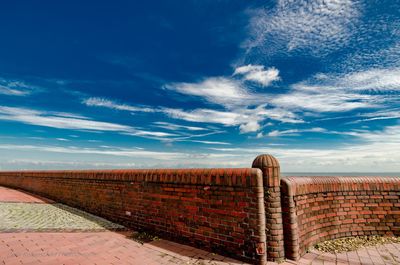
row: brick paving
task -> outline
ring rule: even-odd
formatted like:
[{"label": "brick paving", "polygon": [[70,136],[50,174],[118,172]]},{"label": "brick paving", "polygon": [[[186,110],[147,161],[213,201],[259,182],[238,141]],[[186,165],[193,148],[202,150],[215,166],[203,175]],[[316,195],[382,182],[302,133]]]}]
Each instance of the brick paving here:
[{"label": "brick paving", "polygon": [[[147,243],[141,243],[131,239],[135,231],[109,231],[109,229],[121,229],[121,226],[114,224],[103,219],[28,193],[0,187],[0,264],[8,265],[15,264],[83,264],[141,264],[204,264],[244,264],[243,262],[166,240],[157,240]],[[306,254],[299,262],[288,261],[280,264],[365,264],[369,265],[386,264],[400,264],[400,244],[393,243],[335,255],[320,252],[313,250]],[[276,264],[269,261],[269,265]]]}]

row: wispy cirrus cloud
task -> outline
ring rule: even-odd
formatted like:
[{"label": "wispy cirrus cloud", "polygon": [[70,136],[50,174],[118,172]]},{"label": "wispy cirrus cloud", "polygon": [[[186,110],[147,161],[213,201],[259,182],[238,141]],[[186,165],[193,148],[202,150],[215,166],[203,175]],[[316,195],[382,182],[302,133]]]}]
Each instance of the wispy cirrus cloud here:
[{"label": "wispy cirrus cloud", "polygon": [[320,133],[323,132],[327,132],[327,130],[323,128],[315,127],[316,128],[302,129],[293,129],[280,131],[278,130],[274,130],[268,133],[268,136],[272,137],[287,136],[299,135],[300,133],[311,132],[316,132]]},{"label": "wispy cirrus cloud", "polygon": [[46,152],[56,153],[79,154],[91,154],[113,156],[133,157],[134,158],[140,157],[149,158],[154,158],[160,160],[170,160],[181,159],[188,156],[178,152],[163,152],[143,150],[139,150],[135,148],[131,149],[127,148],[112,148],[114,149],[106,148],[101,149],[97,148],[89,148],[67,147],[54,146],[44,145],[26,145],[4,144],[0,145],[0,149],[26,150]]},{"label": "wispy cirrus cloud", "polygon": [[24,123],[32,125],[49,127],[58,129],[81,130],[107,132],[117,132],[135,136],[148,137],[164,137],[177,136],[176,134],[161,132],[141,130],[127,125],[92,120],[83,116],[73,114],[53,112],[48,112],[16,107],[0,106],[0,120],[5,120]]},{"label": "wispy cirrus cloud", "polygon": [[385,120],[400,119],[400,110],[398,109],[385,109],[387,110],[383,110],[374,112],[360,114],[355,117],[358,118],[354,121],[348,122],[345,124],[354,124],[372,121]]},{"label": "wispy cirrus cloud", "polygon": [[134,106],[123,104],[103,98],[95,97],[91,97],[86,99],[85,100],[84,98],[83,103],[88,106],[100,107],[104,107],[112,109],[119,110],[135,112],[155,112],[154,108],[146,107]]},{"label": "wispy cirrus cloud", "polygon": [[350,72],[342,74],[334,73],[322,73],[316,74],[313,78],[293,85],[294,88],[298,90],[309,91],[315,91],[317,90],[326,92],[339,90],[344,91],[372,91],[376,92],[389,91],[400,91],[400,68],[390,68],[382,69],[374,68],[354,72]]},{"label": "wispy cirrus cloud", "polygon": [[[33,145],[11,144],[0,144],[0,149],[5,150],[13,150],[23,152],[26,154],[33,151],[36,157],[38,152],[52,154],[60,154],[64,161],[69,161],[71,157],[75,160],[78,155],[84,157],[87,155],[96,156],[95,161],[101,161],[100,157],[111,159],[113,156],[117,159],[122,158],[129,158],[129,165],[135,165],[136,168],[141,167],[151,168],[152,167],[184,167],[193,166],[212,167],[224,165],[229,166],[237,166],[242,163],[239,158],[241,156],[237,154],[223,154],[212,152],[174,152],[151,150],[132,148],[115,148],[111,147],[103,148],[97,148],[75,147],[74,146],[64,147],[48,145]],[[9,164],[11,161],[3,161],[6,159],[0,159],[0,164]],[[93,164],[92,160],[88,159],[87,165]],[[82,165],[79,167],[86,167],[88,166]],[[101,166],[106,166],[110,163],[108,163]],[[224,144],[222,141],[220,144]]]},{"label": "wispy cirrus cloud", "polygon": [[134,163],[128,163],[130,162],[124,163],[112,162],[80,161],[76,160],[70,161],[57,160],[25,159],[9,159],[11,160],[0,161],[1,168],[4,169],[10,168],[13,169],[16,167],[23,170],[26,169],[41,169],[45,168],[60,169],[64,169],[66,168],[71,169],[94,168],[99,169],[122,168],[133,168],[137,165]]},{"label": "wispy cirrus cloud", "polygon": [[22,81],[18,80],[10,80],[8,79],[0,78],[0,94],[11,96],[26,96],[32,93],[37,88]]},{"label": "wispy cirrus cloud", "polygon": [[188,126],[177,124],[166,122],[153,122],[154,126],[170,130],[178,130],[183,129],[191,131],[205,131],[210,130],[207,128],[200,127],[194,126]]},{"label": "wispy cirrus cloud", "polygon": [[276,96],[270,100],[271,104],[287,110],[303,110],[312,111],[317,113],[330,112],[344,112],[362,108],[372,108],[378,106],[379,97],[371,95],[352,93],[346,93],[338,91],[332,91],[328,92],[315,90],[316,91],[308,92],[292,91],[286,94],[281,94]]},{"label": "wispy cirrus cloud", "polygon": [[[61,129],[96,132],[112,132],[120,134],[145,138],[166,142],[180,142],[184,141],[189,142],[194,142],[208,144],[228,144],[230,143],[215,141],[202,141],[197,139],[215,134],[223,133],[224,131],[213,130],[202,134],[194,134],[186,132],[181,132],[182,128],[189,132],[193,131],[206,130],[200,127],[182,126],[162,122],[157,124],[165,129],[173,127],[181,129],[171,132],[159,131],[155,130],[138,128],[127,125],[93,120],[87,117],[75,114],[60,112],[41,111],[24,108],[10,107],[0,106],[0,120],[4,120],[39,126]],[[62,141],[62,137],[58,139]]]},{"label": "wispy cirrus cloud", "polygon": [[85,119],[74,117],[67,117],[64,115],[50,114],[46,112],[24,108],[12,107],[0,106],[0,119],[5,120],[22,122],[23,123],[61,129],[83,130],[106,131],[128,131],[131,129],[129,126],[111,123],[96,121],[91,120],[87,118]]},{"label": "wispy cirrus cloud", "polygon": [[227,142],[216,141],[212,141],[198,140],[191,140],[191,142],[198,143],[208,144],[215,145],[231,145],[231,143]]},{"label": "wispy cirrus cloud", "polygon": [[8,87],[1,85],[0,86],[0,94],[14,96],[25,96],[29,94],[29,92],[27,91],[20,90]]}]

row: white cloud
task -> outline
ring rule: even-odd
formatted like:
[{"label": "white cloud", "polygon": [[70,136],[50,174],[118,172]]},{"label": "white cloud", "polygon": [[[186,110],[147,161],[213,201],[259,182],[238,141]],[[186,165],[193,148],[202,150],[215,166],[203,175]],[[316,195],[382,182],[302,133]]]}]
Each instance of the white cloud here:
[{"label": "white cloud", "polygon": [[249,122],[242,124],[241,124],[239,128],[241,133],[255,132],[259,131],[261,127],[259,123],[256,121],[249,121]]},{"label": "white cloud", "polygon": [[[169,108],[159,108],[157,109],[153,109],[154,112],[158,112],[163,113],[171,118],[183,120],[191,122],[204,123],[210,123],[221,124],[225,126],[235,126],[247,123],[250,118],[250,115],[236,111],[220,111],[209,109],[198,109],[186,111],[185,110]],[[113,101],[104,99],[100,101],[96,99],[95,101],[91,100],[90,101],[86,100],[82,102],[89,106],[96,106],[103,107],[125,111],[131,111],[132,109],[136,110],[136,107],[125,104],[119,105]],[[178,125],[170,123],[164,122],[155,122],[156,126],[162,128],[166,129],[173,130],[183,129],[191,131],[205,130],[204,128],[192,126],[188,126]],[[118,108],[115,106],[123,106],[122,108]],[[103,104],[104,101],[107,104]],[[88,102],[91,104],[87,104]]]},{"label": "white cloud", "polygon": [[358,131],[352,132],[352,135],[358,137],[367,142],[372,143],[378,144],[379,143],[387,143],[400,144],[400,128],[399,124],[394,126],[386,126],[384,130],[368,131]]},{"label": "white cloud", "polygon": [[285,94],[281,94],[276,96],[271,99],[270,103],[276,106],[290,110],[306,110],[316,112],[344,112],[356,109],[363,109],[378,108],[383,106],[387,103],[394,104],[399,101],[397,97],[375,92],[395,92],[400,91],[400,68],[393,68],[391,69],[372,69],[355,72],[350,72],[346,74],[318,73],[313,78],[291,85],[292,90]]},{"label": "white cloud", "polygon": [[178,109],[173,109],[167,108],[163,111],[169,116],[176,119],[180,119],[193,122],[201,122],[214,123],[221,124],[227,126],[239,125],[249,118],[247,115],[240,114],[235,112],[223,111],[219,111],[208,109],[197,109],[190,111],[186,111]]},{"label": "white cloud", "polygon": [[400,113],[399,109],[389,109],[385,110],[377,111],[370,113],[365,113],[357,115],[358,116],[355,117],[360,119],[350,122],[345,123],[347,124],[354,124],[364,122],[379,120],[399,119],[400,119]]},{"label": "white cloud", "polygon": [[276,7],[271,10],[265,9],[260,9],[253,12],[250,24],[251,35],[245,44],[249,52],[266,55],[270,55],[279,52],[291,52],[296,51],[307,52],[313,54],[325,54],[336,50],[348,44],[349,40],[354,33],[355,26],[360,16],[360,11],[361,7],[359,1],[343,0],[325,0],[303,1],[279,0]]},{"label": "white cloud", "polygon": [[154,123],[156,127],[162,128],[170,130],[178,130],[182,129],[192,131],[202,131],[209,130],[209,129],[201,127],[192,126],[188,126],[176,124],[171,123],[167,122],[154,122],[153,125]]},{"label": "white cloud", "polygon": [[248,100],[255,100],[248,92],[241,82],[231,79],[223,77],[211,77],[197,83],[173,83],[163,86],[167,89],[175,91],[186,95],[197,96],[205,99],[209,102],[221,105],[228,107],[239,105],[244,105],[249,104]]},{"label": "white cloud", "polygon": [[379,98],[373,95],[349,93],[346,93],[338,91],[304,92],[291,91],[286,94],[277,95],[270,100],[270,103],[278,107],[288,110],[308,110],[316,112],[343,112],[363,108],[370,108],[377,107]]},{"label": "white cloud", "polygon": [[400,68],[394,68],[380,69],[376,68],[374,69],[365,69],[360,71],[343,74],[332,74],[322,73],[318,74],[313,78],[293,85],[294,88],[298,90],[309,91],[332,91],[334,90],[349,91],[353,92],[358,91],[400,91]]},{"label": "white cloud", "polygon": [[0,149],[11,150],[27,150],[45,152],[59,153],[74,154],[94,154],[98,155],[119,156],[137,158],[148,158],[162,160],[176,160],[181,159],[186,157],[186,155],[182,153],[174,152],[160,152],[154,151],[140,150],[135,148],[131,149],[126,148],[126,149],[121,148],[115,149],[107,149],[85,148],[69,147],[49,146],[27,145],[10,145],[4,144],[0,145]]},{"label": "white cloud", "polygon": [[[352,131],[352,135],[357,142],[355,143],[337,144],[333,147],[319,148],[312,148],[308,147],[300,148],[291,147],[287,148],[271,145],[259,146],[248,146],[244,148],[237,145],[233,148],[222,148],[210,147],[211,152],[197,150],[196,153],[140,150],[136,148],[118,148],[108,147],[103,149],[97,148],[83,148],[71,147],[1,144],[0,149],[9,154],[9,150],[14,150],[17,159],[32,159],[36,157],[38,152],[54,154],[52,159],[57,159],[56,153],[62,154],[63,160],[71,159],[76,160],[79,154],[79,161],[101,161],[100,156],[106,157],[108,162],[113,156],[119,159],[124,157],[128,158],[127,162],[134,163],[135,167],[217,167],[249,167],[256,156],[263,153],[268,153],[277,157],[280,162],[282,172],[359,172],[383,172],[388,171],[399,172],[400,151],[400,126],[391,126],[378,131]],[[2,155],[0,161],[0,165],[7,165],[6,160],[11,160],[10,154],[6,156]],[[44,164],[42,167],[52,167]],[[79,167],[89,167],[84,164]],[[116,163],[123,163],[123,159],[118,162]]]},{"label": "white cloud", "polygon": [[22,81],[14,80],[10,80],[2,78],[0,78],[0,94],[12,96],[26,96],[32,93],[34,89],[38,89],[36,87],[29,85],[26,83]]},{"label": "white cloud", "polygon": [[393,15],[392,11],[400,9],[400,1],[391,1],[385,2],[385,8],[388,12],[382,10],[375,12],[378,3],[371,1],[364,1],[364,12],[370,14],[371,11],[375,14],[371,16],[369,15],[364,16],[360,24],[357,25],[357,29],[353,34],[352,40],[347,46],[347,51],[338,55],[336,62],[330,68],[343,72],[356,71],[361,71],[365,69],[376,68],[378,69],[400,67],[400,17]]},{"label": "white cloud", "polygon": [[321,133],[323,132],[327,132],[326,129],[317,127],[316,128],[304,129],[293,129],[280,131],[278,130],[274,130],[268,133],[268,136],[272,137],[285,136],[289,136],[298,135],[305,132],[317,132]]},{"label": "white cloud", "polygon": [[256,139],[257,137],[258,139],[264,137],[264,134],[261,132],[260,132],[256,135]]},{"label": "white cloud", "polygon": [[125,125],[96,121],[88,119],[73,118],[54,115],[49,115],[48,113],[29,109],[23,108],[8,107],[0,106],[0,119],[4,120],[17,121],[29,124],[49,127],[63,129],[83,130],[106,131],[127,131],[131,130],[131,127]]},{"label": "white cloud", "polygon": [[29,94],[29,92],[21,90],[15,89],[10,88],[5,86],[0,85],[0,94],[6,95],[17,96],[25,96]]},{"label": "white cloud", "polygon": [[395,69],[373,69],[360,72],[351,73],[345,76],[337,82],[343,87],[349,87],[350,89],[359,90],[395,90],[400,91],[400,68]]},{"label": "white cloud", "polygon": [[248,161],[252,161],[258,154],[267,153],[274,155],[279,160],[282,172],[382,172],[400,172],[400,151],[400,133],[400,126],[389,126],[382,130],[373,132],[365,131],[351,132],[351,134],[358,143],[337,144],[333,147],[321,148],[280,148],[272,146],[259,147],[261,146],[239,148],[209,148],[215,151],[219,151],[223,154],[241,154],[240,160],[248,162],[242,166],[250,165]]},{"label": "white cloud", "polygon": [[266,109],[266,105],[260,105],[259,107],[252,109],[237,109],[230,111],[219,111],[207,109],[196,109],[191,111],[187,111],[175,109],[166,109],[164,110],[166,114],[173,118],[194,122],[204,122],[221,124],[225,126],[239,126],[241,133],[256,132],[261,128],[260,123],[266,119],[276,120],[288,123],[303,123],[303,121],[297,118],[295,114],[289,111],[283,109],[275,108]]},{"label": "white cloud", "polygon": [[195,140],[188,140],[191,142],[200,143],[212,145],[231,145],[231,143],[218,141],[211,141]]},{"label": "white cloud", "polygon": [[114,101],[109,100],[107,99],[95,97],[93,97],[83,100],[83,103],[88,106],[103,107],[109,108],[112,109],[125,111],[138,112],[154,112],[156,111],[152,108],[148,107],[138,107],[124,104],[120,104]]},{"label": "white cloud", "polygon": [[[172,142],[185,141],[194,141],[188,139],[204,137],[225,132],[216,130],[212,131],[200,127],[184,126],[162,122],[155,123],[162,127],[177,128],[192,131],[207,130],[208,132],[201,134],[191,134],[180,131],[175,133],[140,129],[126,125],[92,120],[83,116],[74,114],[59,112],[46,112],[22,108],[0,106],[0,120],[5,120],[40,126],[62,129],[77,130],[81,130],[96,132],[113,132],[121,134],[146,138],[155,140]],[[223,113],[214,112],[214,117],[219,122],[225,122],[230,125],[229,118],[225,121]],[[192,114],[194,119],[199,118],[203,115],[204,121],[209,115],[208,109],[196,114]],[[200,143],[211,144],[212,141],[205,141],[195,140]],[[190,114],[187,113],[188,116],[183,117],[183,119],[190,120]],[[168,110],[161,110],[168,115]],[[182,111],[182,116],[186,113]],[[62,141],[62,137],[57,139]],[[229,114],[225,113],[228,118]],[[217,118],[219,114],[221,117]]]},{"label": "white cloud", "polygon": [[64,141],[65,142],[70,141],[70,140],[63,138],[56,138],[56,140],[60,141]]},{"label": "white cloud", "polygon": [[139,130],[136,129],[131,132],[127,132],[123,134],[135,136],[141,136],[145,137],[146,136],[151,137],[155,137],[159,138],[162,137],[179,136],[178,134],[177,134],[162,132],[153,131]]},{"label": "white cloud", "polygon": [[265,70],[263,65],[253,65],[249,64],[244,66],[238,67],[235,70],[233,75],[243,75],[245,80],[253,81],[262,85],[263,86],[269,86],[273,81],[277,81],[280,80],[279,73],[279,72],[276,68],[272,67]]},{"label": "white cloud", "polygon": [[90,119],[79,115],[62,113],[57,115],[57,112],[45,112],[23,108],[10,107],[0,106],[0,120],[5,120],[25,123],[38,126],[42,126],[61,129],[82,130],[108,132],[115,132],[144,137],[163,137],[176,136],[176,134],[161,132],[140,130],[130,126],[113,123],[90,120]]},{"label": "white cloud", "polygon": [[[173,118],[194,122],[204,122],[221,124],[225,126],[238,126],[241,133],[257,132],[261,127],[261,123],[267,119],[277,120],[282,122],[295,123],[304,122],[293,113],[282,108],[275,108],[271,105],[265,104],[271,99],[268,99],[269,94],[260,94],[252,91],[243,83],[232,78],[222,77],[216,78],[209,78],[197,83],[175,83],[166,85],[165,87],[180,93],[202,97],[209,102],[220,105],[225,109],[223,110],[217,110],[201,108],[192,110],[186,110],[166,108],[161,109],[164,113]],[[235,69],[233,76],[243,76],[243,79],[253,81],[265,86],[276,80],[279,80],[279,71],[273,67],[265,70],[263,65],[253,65],[249,64]]]},{"label": "white cloud", "polygon": [[[297,117],[294,113],[283,108],[267,107],[267,104],[262,104],[255,108],[250,108],[245,104],[250,102],[242,101],[243,106],[234,105],[234,104],[224,110],[218,110],[202,108],[191,110],[186,110],[161,107],[152,109],[153,112],[162,113],[170,118],[199,123],[211,123],[220,124],[224,126],[239,126],[240,131],[243,133],[256,132],[261,128],[260,123],[267,119],[275,120],[287,123],[302,123],[303,121]],[[136,110],[137,107],[125,104],[118,104],[112,100],[104,99],[100,101],[96,100],[84,100],[83,103],[89,106],[95,106],[121,110],[126,111]],[[182,129],[192,131],[201,130],[205,130],[204,128],[193,126],[178,125],[165,122],[155,122],[156,126],[162,128],[172,130],[177,130]],[[254,98],[248,101],[258,101],[260,102],[268,100],[263,96],[252,93],[246,93],[248,98]]]},{"label": "white cloud", "polygon": [[[75,166],[79,168],[87,168],[93,164],[98,163],[100,166],[104,160],[107,164],[101,166],[106,167],[111,163],[108,161],[116,161],[116,164],[124,165],[123,161],[126,161],[138,168],[142,167],[146,168],[175,167],[223,167],[236,166],[241,165],[237,158],[240,155],[234,154],[223,154],[206,152],[204,153],[198,152],[194,153],[188,152],[172,152],[160,151],[140,150],[136,148],[99,148],[67,147],[36,145],[0,144],[0,152],[5,151],[13,150],[18,160],[31,160],[37,157],[39,151],[45,156],[51,156],[53,159],[60,158],[64,161],[71,161],[64,164],[65,165],[71,164],[79,158],[79,161],[88,161],[88,163]],[[10,160],[12,160],[11,156],[6,157],[2,155],[0,158],[0,165],[5,165],[10,168]],[[43,165],[39,164],[39,168],[53,168],[58,165]],[[209,144],[217,144],[224,145],[224,142],[210,142]]]},{"label": "white cloud", "polygon": [[0,161],[0,164],[6,168],[10,168],[12,169],[16,168],[21,169],[44,169],[42,168],[50,169],[48,168],[56,169],[54,168],[61,169],[66,169],[64,168],[73,169],[89,168],[91,169],[96,168],[100,169],[121,168],[133,168],[137,165],[134,163],[128,163],[106,162],[79,161],[73,161],[51,160],[26,159],[25,159],[11,159],[13,160]]},{"label": "white cloud", "polygon": [[[254,112],[256,116],[260,117],[260,119],[265,119],[267,118],[285,123],[304,123],[304,121],[296,114],[287,109],[283,108],[279,106],[267,108],[267,105],[262,105],[258,107],[257,107]],[[269,121],[266,125],[270,126],[271,124]]]}]

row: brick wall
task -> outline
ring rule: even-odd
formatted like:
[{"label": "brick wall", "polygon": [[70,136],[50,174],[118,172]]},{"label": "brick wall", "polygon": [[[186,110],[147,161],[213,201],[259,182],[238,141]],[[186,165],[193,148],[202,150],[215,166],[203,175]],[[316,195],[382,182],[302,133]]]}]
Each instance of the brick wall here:
[{"label": "brick wall", "polygon": [[287,258],[297,260],[309,247],[324,240],[350,236],[373,235],[395,235],[400,236],[400,178],[392,177],[288,177],[281,180],[282,193],[282,200],[285,246],[285,254]]},{"label": "brick wall", "polygon": [[85,171],[0,172],[0,185],[24,189],[90,212],[135,229],[151,231],[168,238],[218,253],[258,263],[265,263],[265,225],[264,194],[262,176],[260,169],[241,169],[139,170]]},{"label": "brick wall", "polygon": [[342,237],[364,235],[400,235],[400,177],[292,177],[280,178],[280,168],[278,160],[269,155],[260,155],[253,161],[253,169],[173,169],[143,170],[24,172],[0,172],[0,185],[21,188],[82,209],[136,229],[150,230],[160,235],[205,249],[255,263],[264,264],[266,260],[280,261],[285,257],[296,261],[312,246],[321,241]]}]

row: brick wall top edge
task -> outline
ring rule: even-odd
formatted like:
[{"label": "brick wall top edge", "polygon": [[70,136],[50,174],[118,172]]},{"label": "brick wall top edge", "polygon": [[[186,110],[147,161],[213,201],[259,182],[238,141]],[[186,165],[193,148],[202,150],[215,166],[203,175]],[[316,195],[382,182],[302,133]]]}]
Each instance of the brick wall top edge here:
[{"label": "brick wall top edge", "polygon": [[372,176],[312,176],[308,177],[282,177],[283,190],[287,190],[288,194],[292,196],[313,193],[347,191],[372,191],[393,190],[397,191],[400,190],[400,177]]},{"label": "brick wall top edge", "polygon": [[52,178],[75,179],[82,179],[122,181],[138,181],[153,182],[172,183],[191,184],[210,185],[233,186],[258,186],[257,177],[262,176],[261,170],[253,168],[197,168],[195,169],[135,169],[113,170],[84,170],[30,171],[0,171],[0,177],[45,177]]}]

